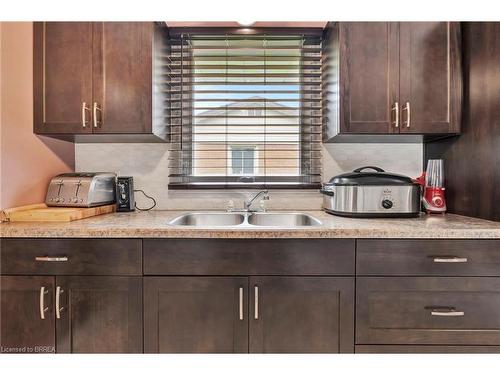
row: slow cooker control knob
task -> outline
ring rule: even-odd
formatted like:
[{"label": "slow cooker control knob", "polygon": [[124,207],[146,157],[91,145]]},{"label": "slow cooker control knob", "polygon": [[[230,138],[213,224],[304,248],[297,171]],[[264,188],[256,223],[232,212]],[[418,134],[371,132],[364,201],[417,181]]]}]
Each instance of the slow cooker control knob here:
[{"label": "slow cooker control knob", "polygon": [[382,207],[386,209],[389,209],[393,207],[393,203],[392,201],[388,199],[384,199],[382,202]]}]

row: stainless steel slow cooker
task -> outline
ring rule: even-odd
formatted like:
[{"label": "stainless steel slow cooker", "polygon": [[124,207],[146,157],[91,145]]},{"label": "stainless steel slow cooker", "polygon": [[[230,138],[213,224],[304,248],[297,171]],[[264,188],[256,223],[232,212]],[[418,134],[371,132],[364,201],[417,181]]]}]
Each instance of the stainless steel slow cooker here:
[{"label": "stainless steel slow cooker", "polygon": [[386,172],[382,168],[371,166],[366,166],[344,174],[333,177],[329,182],[324,184],[320,190],[323,195],[323,208],[326,212],[337,215],[351,217],[417,217],[420,212],[421,190],[420,185],[414,182],[410,177]]}]

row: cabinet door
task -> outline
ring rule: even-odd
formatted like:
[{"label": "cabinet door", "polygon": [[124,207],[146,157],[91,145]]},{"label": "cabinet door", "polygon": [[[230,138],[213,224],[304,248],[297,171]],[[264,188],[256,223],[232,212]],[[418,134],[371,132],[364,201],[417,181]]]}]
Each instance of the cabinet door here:
[{"label": "cabinet door", "polygon": [[353,352],[354,322],[354,279],[338,277],[250,277],[251,300],[250,325],[250,353],[326,353]]},{"label": "cabinet door", "polygon": [[56,314],[57,328],[57,352],[68,353],[142,353],[142,277],[74,276],[56,278],[55,306],[57,310],[57,294],[59,293],[60,305],[60,319]]},{"label": "cabinet door", "polygon": [[[400,128],[402,133],[458,133],[460,129],[461,103],[462,89],[460,47],[461,40],[459,23],[439,22],[402,22],[400,26],[400,99],[402,124]],[[409,102],[410,109],[406,108]]]},{"label": "cabinet door", "polygon": [[92,22],[34,22],[34,132],[40,134],[91,133],[92,77]]},{"label": "cabinet door", "polygon": [[[153,22],[100,22],[94,24],[94,54],[93,99],[92,108],[94,116],[93,133],[142,133],[151,132],[152,92],[152,60]],[[93,108],[97,103],[98,108]]]},{"label": "cabinet door", "polygon": [[339,36],[340,40],[340,107],[341,133],[387,133],[400,132],[396,126],[396,110],[391,110],[397,101],[399,94],[399,58],[398,23],[376,22],[348,22],[340,24]]},{"label": "cabinet door", "polygon": [[0,280],[1,296],[1,319],[0,342],[1,353],[51,353],[55,351],[55,327],[53,303],[54,283],[54,278],[46,276],[2,276]]},{"label": "cabinet door", "polygon": [[145,353],[248,353],[248,279],[244,277],[146,277],[144,281],[144,308],[145,314],[144,331]]}]

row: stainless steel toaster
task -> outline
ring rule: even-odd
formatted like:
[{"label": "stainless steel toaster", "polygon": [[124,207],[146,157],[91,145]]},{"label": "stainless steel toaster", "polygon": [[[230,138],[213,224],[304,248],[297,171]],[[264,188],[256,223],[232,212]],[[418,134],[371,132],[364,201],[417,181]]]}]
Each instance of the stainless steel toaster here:
[{"label": "stainless steel toaster", "polygon": [[[380,168],[368,166],[357,169],[350,173],[342,174],[331,179],[329,183],[324,184],[321,190],[323,197],[323,208],[326,212],[341,216],[354,217],[414,217],[419,215],[420,211],[421,192],[420,185],[414,182],[410,177],[386,172]],[[373,171],[365,172],[366,169],[372,169]]]},{"label": "stainless steel toaster", "polygon": [[48,206],[88,207],[110,204],[115,202],[116,178],[116,174],[107,172],[95,172],[93,173],[68,173],[60,174],[52,178],[49,184],[45,201]]}]

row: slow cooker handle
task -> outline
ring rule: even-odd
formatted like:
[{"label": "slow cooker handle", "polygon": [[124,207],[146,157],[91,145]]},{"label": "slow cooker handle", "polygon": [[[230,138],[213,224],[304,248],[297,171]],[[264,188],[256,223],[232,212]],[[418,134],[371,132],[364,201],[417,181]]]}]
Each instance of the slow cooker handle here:
[{"label": "slow cooker handle", "polygon": [[364,166],[366,167],[361,167],[354,170],[353,172],[357,173],[361,173],[363,170],[368,169],[372,169],[376,171],[377,172],[386,172],[383,169],[375,166]]},{"label": "slow cooker handle", "polygon": [[326,190],[322,187],[320,190],[320,194],[321,193],[325,195],[333,197],[334,196],[334,192],[332,191]]}]

